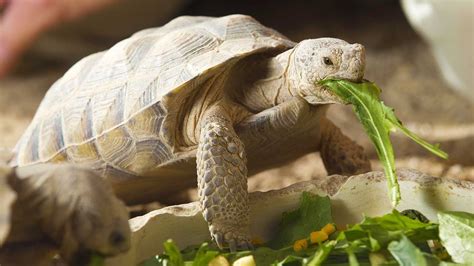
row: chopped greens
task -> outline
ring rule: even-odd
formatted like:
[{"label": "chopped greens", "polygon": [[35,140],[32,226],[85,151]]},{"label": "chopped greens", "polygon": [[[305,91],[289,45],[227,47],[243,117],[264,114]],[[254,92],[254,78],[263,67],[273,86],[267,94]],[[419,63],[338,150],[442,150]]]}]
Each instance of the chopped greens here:
[{"label": "chopped greens", "polygon": [[[255,250],[234,252],[221,251],[214,245],[206,243],[180,251],[173,241],[169,240],[164,243],[165,249],[164,253],[143,262],[142,266],[176,265],[193,266],[216,265],[231,265],[239,260],[236,265],[278,266],[289,265],[308,265],[312,266],[321,265],[348,265],[353,266],[374,264],[379,265],[456,265],[449,260],[449,256],[441,257],[432,253],[426,241],[435,241],[442,240],[450,254],[456,262],[463,262],[472,261],[472,253],[474,214],[458,212],[447,212],[439,214],[440,224],[418,220],[402,214],[403,213],[414,214],[413,210],[400,213],[394,209],[391,213],[378,217],[365,217],[360,223],[350,226],[346,230],[334,232],[332,227],[331,206],[328,197],[321,197],[305,192],[302,196],[299,208],[291,212],[284,213],[280,229],[276,233],[274,240],[267,244],[278,244],[277,247],[259,246]],[[310,236],[315,230],[321,230],[316,232],[330,232],[329,239],[315,243],[311,243]],[[293,250],[294,241],[307,240],[307,246],[299,250]],[[321,215],[313,215],[320,212],[326,213]]]},{"label": "chopped greens", "polygon": [[184,266],[184,262],[180,251],[178,247],[175,244],[175,243],[170,240],[169,240],[164,243],[164,247],[165,253],[166,254],[169,256],[170,262],[173,265],[180,266]]},{"label": "chopped greens", "polygon": [[435,265],[439,264],[440,260],[434,256],[430,254],[426,253],[422,251],[409,240],[406,236],[402,236],[400,241],[393,241],[388,245],[388,249],[392,255],[397,261],[400,265],[413,266],[422,266]]},{"label": "chopped greens", "polygon": [[461,212],[440,212],[438,214],[440,237],[442,243],[455,262],[460,263],[470,263],[474,262],[474,214]]},{"label": "chopped greens", "polygon": [[209,247],[207,243],[203,243],[199,248],[196,254],[193,264],[193,266],[207,266],[211,260],[215,258],[220,253],[217,251],[213,250],[209,250]]},{"label": "chopped greens", "polygon": [[336,241],[332,240],[319,246],[318,250],[316,252],[308,263],[307,265],[310,266],[316,266],[320,265],[326,260],[330,253],[334,248],[336,244]]},{"label": "chopped greens", "polygon": [[339,236],[338,240],[346,240],[347,242],[352,244],[352,249],[364,250],[372,252],[376,252],[386,247],[392,241],[400,239],[401,236],[405,236],[417,243],[421,243],[431,239],[437,239],[438,231],[438,226],[435,224],[421,222],[402,215],[397,211],[393,209],[392,213],[379,217],[364,217],[363,221],[342,232]]},{"label": "chopped greens", "polygon": [[324,226],[332,222],[332,218],[330,205],[330,201],[328,197],[320,197],[310,193],[303,192],[299,209],[289,212],[283,213],[279,229],[279,233],[269,244],[270,247],[275,248],[280,248],[291,245],[297,240],[309,236],[312,231],[320,230]]},{"label": "chopped greens", "polygon": [[352,104],[355,113],[374,145],[379,158],[384,168],[388,183],[389,195],[392,206],[397,206],[401,198],[399,186],[395,170],[395,163],[394,154],[390,138],[390,132],[398,129],[420,145],[431,152],[440,157],[446,159],[447,155],[444,151],[440,150],[438,146],[430,144],[403,126],[400,120],[396,117],[392,108],[386,106],[380,99],[380,90],[374,83],[366,81],[361,83],[355,83],[345,80],[323,80],[320,83],[328,88],[339,97],[344,102],[348,104]]}]

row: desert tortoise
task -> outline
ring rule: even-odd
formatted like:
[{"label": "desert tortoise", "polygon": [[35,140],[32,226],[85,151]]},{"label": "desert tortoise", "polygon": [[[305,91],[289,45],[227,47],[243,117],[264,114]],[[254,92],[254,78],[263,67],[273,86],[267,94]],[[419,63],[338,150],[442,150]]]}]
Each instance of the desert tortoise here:
[{"label": "desert tortoise", "polygon": [[247,175],[287,162],[310,152],[320,151],[325,166],[329,174],[351,174],[368,171],[371,167],[361,147],[343,135],[339,129],[324,116],[328,104],[341,102],[331,93],[317,82],[325,77],[360,81],[364,75],[365,57],[363,46],[331,38],[311,39],[296,43],[246,15],[231,15],[219,18],[205,17],[178,17],[162,27],[144,30],[117,44],[107,51],[88,56],[75,65],[51,87],[40,106],[31,124],[17,145],[14,166],[23,166],[40,163],[69,161],[86,164],[98,171],[111,182],[117,195],[128,203],[137,203],[162,198],[196,184],[196,174],[201,207],[212,236],[220,247],[228,246],[232,249],[247,246],[249,239],[249,225]]}]

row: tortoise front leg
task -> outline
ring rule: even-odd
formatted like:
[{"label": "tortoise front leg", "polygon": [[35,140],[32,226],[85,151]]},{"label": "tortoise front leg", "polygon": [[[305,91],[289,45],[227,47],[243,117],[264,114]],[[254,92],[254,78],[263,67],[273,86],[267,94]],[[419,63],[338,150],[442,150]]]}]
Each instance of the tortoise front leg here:
[{"label": "tortoise front leg", "polygon": [[247,184],[247,171],[245,150],[243,144],[235,132],[231,121],[223,108],[216,107],[207,113],[201,125],[201,130],[197,154],[198,193],[203,216],[208,223],[211,235],[221,249],[227,245],[233,252],[237,247],[244,248],[249,248],[249,212]]}]

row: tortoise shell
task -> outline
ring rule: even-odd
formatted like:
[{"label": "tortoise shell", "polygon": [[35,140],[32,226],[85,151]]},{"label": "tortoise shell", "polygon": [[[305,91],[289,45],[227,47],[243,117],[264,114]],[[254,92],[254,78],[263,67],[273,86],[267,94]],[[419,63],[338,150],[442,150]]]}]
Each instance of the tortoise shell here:
[{"label": "tortoise shell", "polygon": [[79,163],[91,163],[95,168],[104,169],[107,176],[112,171],[125,172],[135,175],[142,174],[150,168],[165,164],[171,160],[179,159],[179,151],[173,137],[176,132],[177,109],[184,104],[193,104],[183,100],[192,92],[200,89],[205,81],[222,71],[228,64],[257,53],[282,51],[293,47],[295,43],[273,30],[262,25],[251,17],[242,15],[231,15],[219,18],[205,17],[178,17],[162,27],[143,30],[118,43],[108,50],[91,55],[81,60],[65,73],[48,91],[33,120],[16,146],[16,158],[12,165],[22,166],[43,162],[73,161]]}]

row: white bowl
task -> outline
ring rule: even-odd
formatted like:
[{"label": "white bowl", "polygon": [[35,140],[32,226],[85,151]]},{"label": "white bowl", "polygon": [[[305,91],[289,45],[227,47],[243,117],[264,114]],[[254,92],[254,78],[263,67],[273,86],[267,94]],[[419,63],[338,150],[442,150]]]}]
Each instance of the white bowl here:
[{"label": "white bowl", "polygon": [[[382,172],[371,172],[366,174],[349,177],[335,175],[316,180],[298,183],[279,190],[251,193],[250,200],[251,216],[251,230],[252,236],[258,236],[264,239],[269,239],[275,231],[280,220],[282,212],[298,208],[301,192],[308,191],[322,196],[327,195],[331,198],[332,212],[336,224],[351,224],[359,222],[362,218],[362,213],[372,217],[388,213],[392,209],[388,198],[385,178]],[[107,259],[106,265],[135,265],[163,251],[162,243],[171,237],[181,249],[189,245],[198,244],[210,239],[209,231],[200,211],[197,202],[167,207],[130,220],[132,231],[132,247],[128,252],[113,258]],[[474,212],[474,182],[432,177],[413,170],[400,170],[398,174],[402,198],[397,210],[415,209],[424,214],[428,219],[436,221],[436,213],[441,210]]]}]

